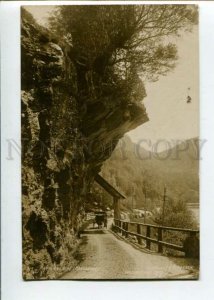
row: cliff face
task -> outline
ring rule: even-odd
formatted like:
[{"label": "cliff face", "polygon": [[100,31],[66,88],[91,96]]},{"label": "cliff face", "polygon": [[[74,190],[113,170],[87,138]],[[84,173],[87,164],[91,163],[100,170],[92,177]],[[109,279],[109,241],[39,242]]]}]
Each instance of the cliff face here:
[{"label": "cliff face", "polygon": [[147,117],[144,107],[140,104],[123,102],[123,97],[111,83],[111,88],[96,72],[87,69],[81,59],[74,54],[70,46],[61,44],[50,37],[50,34],[37,24],[27,12],[22,11],[22,20],[21,52],[22,67],[22,175],[23,261],[23,275],[24,279],[49,278],[55,278],[72,267],[76,260],[71,258],[77,244],[77,237],[78,231],[84,219],[84,205],[95,175],[99,171],[102,164],[111,154],[120,138],[128,131],[147,121]]}]

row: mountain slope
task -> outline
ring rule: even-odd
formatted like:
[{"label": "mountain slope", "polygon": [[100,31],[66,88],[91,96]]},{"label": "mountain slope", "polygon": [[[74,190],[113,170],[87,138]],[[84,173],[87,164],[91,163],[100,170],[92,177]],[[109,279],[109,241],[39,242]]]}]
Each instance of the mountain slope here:
[{"label": "mountain slope", "polygon": [[168,197],[176,200],[181,199],[188,203],[197,202],[199,201],[199,181],[198,172],[199,168],[198,151],[198,139],[196,138],[184,141],[167,150],[160,153],[149,152],[139,145],[134,144],[128,136],[125,136],[114,151],[112,156],[104,164],[102,168],[102,175],[123,193],[128,198],[123,202],[128,206],[143,207],[145,200],[144,194],[146,190],[147,200],[147,207],[153,208],[159,204],[162,200],[164,186],[166,185]]}]

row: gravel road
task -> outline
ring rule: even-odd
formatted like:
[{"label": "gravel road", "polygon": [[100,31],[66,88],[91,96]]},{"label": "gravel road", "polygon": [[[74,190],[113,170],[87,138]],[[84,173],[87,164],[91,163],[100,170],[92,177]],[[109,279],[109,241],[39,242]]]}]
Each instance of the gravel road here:
[{"label": "gravel road", "polygon": [[59,279],[166,279],[191,278],[187,270],[176,264],[166,257],[156,254],[145,253],[135,248],[123,240],[119,239],[107,229],[101,230],[89,229],[83,236],[83,242],[79,250],[79,256],[83,258],[80,263],[70,272],[65,274]]}]

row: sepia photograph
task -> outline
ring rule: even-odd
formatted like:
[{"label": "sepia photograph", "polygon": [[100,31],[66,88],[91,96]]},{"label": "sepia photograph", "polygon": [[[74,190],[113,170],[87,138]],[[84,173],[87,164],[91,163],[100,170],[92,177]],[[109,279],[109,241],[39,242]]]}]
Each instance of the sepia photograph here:
[{"label": "sepia photograph", "polygon": [[198,280],[200,260],[199,165],[206,140],[200,139],[199,125],[199,10],[197,5],[181,4],[83,5],[79,5],[26,5],[21,7],[21,96],[22,234],[22,276],[25,280]]}]

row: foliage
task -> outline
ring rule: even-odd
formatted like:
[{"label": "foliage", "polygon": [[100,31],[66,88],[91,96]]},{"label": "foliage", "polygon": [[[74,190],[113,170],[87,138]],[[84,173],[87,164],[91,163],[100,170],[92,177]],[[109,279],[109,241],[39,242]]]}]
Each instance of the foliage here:
[{"label": "foliage", "polygon": [[[50,26],[53,32],[61,39],[61,43],[69,45],[68,54],[81,72],[79,78],[84,78],[94,86],[89,91],[95,90],[98,98],[111,94],[121,108],[123,103],[127,104],[140,101],[145,97],[146,93],[142,80],[157,80],[160,75],[165,75],[175,67],[175,63],[178,57],[176,45],[172,43],[171,37],[179,36],[186,30],[191,30],[192,26],[197,23],[197,7],[192,5],[101,5],[75,6],[57,6],[55,14],[50,19]],[[138,168],[142,161],[137,161],[135,165],[130,161],[123,162],[122,168],[118,168],[117,163],[112,160],[107,169],[103,168],[103,176],[130,199],[134,188],[135,198],[140,207],[145,204],[145,196],[143,190],[143,185],[147,185],[147,209],[153,209],[162,197],[162,183],[159,179],[162,175],[158,174],[159,169],[164,170],[163,166],[158,163],[153,166],[153,162],[148,162],[148,168]],[[102,89],[101,94],[97,93],[97,89]],[[153,172],[150,177],[150,168]],[[130,179],[133,183],[130,188]]]},{"label": "foliage", "polygon": [[98,6],[59,6],[56,11],[55,15],[50,18],[50,23],[53,31],[61,37],[63,36],[71,43],[74,48],[76,53],[85,58],[87,68],[92,69],[103,75],[107,69],[112,67],[115,75],[120,75],[120,77],[130,79],[133,74],[137,74],[144,78],[152,80],[157,80],[159,75],[164,75],[170,70],[174,68],[177,57],[177,50],[175,45],[169,42],[168,36],[177,36],[184,30],[191,30],[192,25],[197,23],[197,10],[196,6],[184,5],[127,5],[105,6],[100,5]]},{"label": "foliage", "polygon": [[179,228],[196,228],[197,226],[190,211],[187,207],[186,201],[182,200],[174,200],[171,198],[166,198],[166,202],[164,212],[164,220],[163,217],[163,210],[160,210],[160,212],[156,214],[156,222],[160,224],[161,225]]},{"label": "foliage", "polygon": [[[176,201],[182,200],[187,203],[198,203],[199,199],[198,172],[198,160],[196,160],[192,154],[193,150],[193,140],[189,140],[179,146],[188,149],[188,150],[182,153],[176,161],[174,158],[176,149],[172,147],[172,155],[164,160],[160,160],[151,153],[142,148],[138,151],[142,154],[137,155],[136,150],[137,145],[132,142],[126,135],[120,142],[109,160],[105,162],[102,168],[102,176],[121,192],[127,198],[123,202],[126,206],[131,208],[132,204],[132,196],[134,193],[134,208],[146,208],[149,210],[155,210],[156,207],[162,208],[163,198],[163,190],[165,183],[167,187],[167,199],[173,199]],[[145,191],[146,193],[146,202],[145,199]]]},{"label": "foliage", "polygon": [[[164,213],[164,220],[163,217],[163,210],[156,214],[155,220],[157,224],[165,226],[173,227],[177,228],[196,229],[197,229],[197,225],[196,221],[195,221],[191,211],[187,208],[187,203],[183,200],[174,200],[170,198],[168,198],[167,200],[166,198],[166,203]],[[183,246],[183,244],[188,234],[176,231],[166,231],[163,235],[163,240],[169,243],[172,243]],[[178,251],[170,249],[165,248],[164,251],[167,255],[171,255],[176,256],[181,254]]]}]

